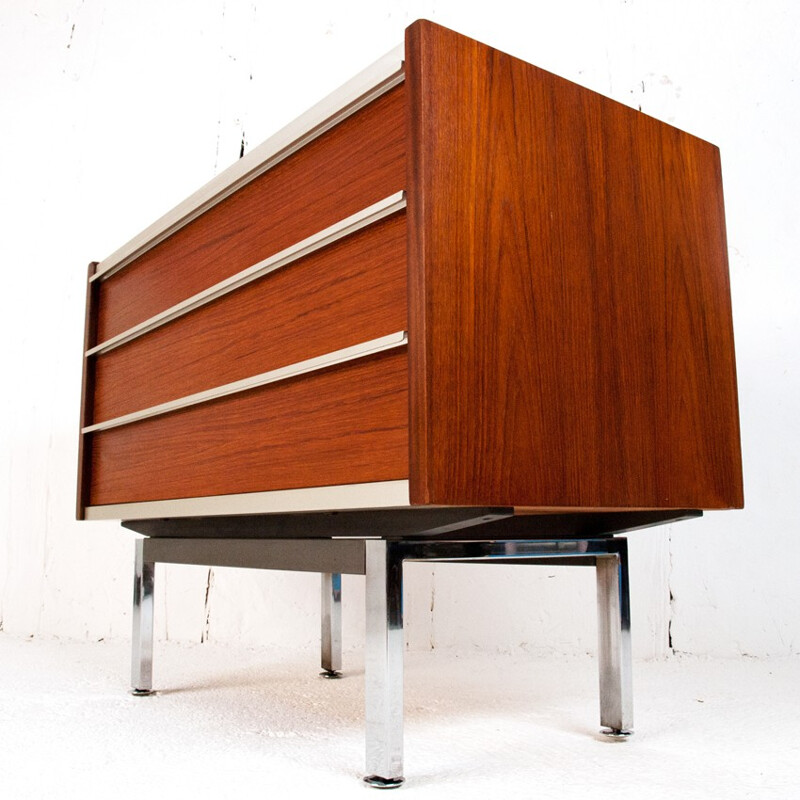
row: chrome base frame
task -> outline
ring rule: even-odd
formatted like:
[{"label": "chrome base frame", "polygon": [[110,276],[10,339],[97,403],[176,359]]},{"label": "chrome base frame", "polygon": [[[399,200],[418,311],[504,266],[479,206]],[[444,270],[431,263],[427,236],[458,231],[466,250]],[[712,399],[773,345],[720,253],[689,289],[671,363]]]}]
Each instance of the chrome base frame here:
[{"label": "chrome base frame", "polygon": [[366,577],[365,710],[366,727],[366,784],[378,788],[395,788],[403,783],[403,663],[404,641],[403,618],[403,566],[406,561],[477,563],[594,565],[597,579],[600,721],[605,734],[621,740],[632,734],[633,717],[627,541],[620,537],[544,540],[335,539],[219,539],[155,538],[137,539],[134,578],[132,673],[132,694],[153,694],[152,675],[154,566],[156,562],[221,565],[321,572],[321,675],[332,678],[341,677],[342,659],[341,620],[342,574],[360,574]]}]

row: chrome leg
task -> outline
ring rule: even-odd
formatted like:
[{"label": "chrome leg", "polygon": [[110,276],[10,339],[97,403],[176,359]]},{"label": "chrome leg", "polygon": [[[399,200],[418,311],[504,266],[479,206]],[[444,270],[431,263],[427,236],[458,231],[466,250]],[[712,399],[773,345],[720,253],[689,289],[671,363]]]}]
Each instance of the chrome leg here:
[{"label": "chrome leg", "polygon": [[342,666],[342,628],[341,605],[341,589],[342,577],[340,573],[321,573],[321,662],[322,670],[321,675],[326,678],[340,678]]},{"label": "chrome leg", "polygon": [[597,557],[596,564],[598,608],[599,668],[600,702],[602,733],[615,738],[625,738],[632,734],[633,710],[630,614],[630,604],[628,578],[627,541],[618,539],[619,552]]},{"label": "chrome leg", "polygon": [[154,605],[154,562],[144,560],[144,539],[140,539],[135,542],[135,562],[133,596],[132,662],[131,693],[140,696],[152,694],[153,629]]},{"label": "chrome leg", "polygon": [[366,783],[376,788],[394,788],[403,784],[403,656],[404,642],[402,596],[402,576],[403,562],[394,544],[381,540],[366,540],[366,634],[365,657],[366,743]]}]

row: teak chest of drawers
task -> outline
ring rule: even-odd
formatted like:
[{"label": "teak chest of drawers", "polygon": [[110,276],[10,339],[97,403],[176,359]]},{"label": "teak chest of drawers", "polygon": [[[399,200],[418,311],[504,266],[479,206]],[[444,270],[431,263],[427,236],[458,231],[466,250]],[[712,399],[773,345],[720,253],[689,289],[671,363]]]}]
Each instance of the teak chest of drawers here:
[{"label": "teak chest of drawers", "polygon": [[[403,541],[430,541],[432,550],[407,551],[402,558],[468,557],[464,550],[435,550],[459,542],[536,541],[525,560],[585,554],[624,561],[610,537],[617,531],[743,504],[735,367],[719,154],[715,146],[445,28],[421,20],[406,30],[406,43],[245,157],[106,260],[89,267],[78,517],[116,520],[156,538],[140,544],[136,581],[142,599],[142,566],[157,560],[215,559],[219,562],[307,569],[275,549],[269,565],[243,540],[273,538],[257,545],[304,553],[329,578],[347,570],[369,574],[372,544],[359,542],[347,569],[323,567],[310,550],[333,546],[346,562],[338,536],[379,536],[384,568]],[[589,551],[564,544],[546,553],[542,541],[608,541]],[[375,762],[381,779],[399,778],[397,759]],[[251,549],[246,556],[221,546],[226,540]],[[509,550],[479,557],[510,559]]]}]

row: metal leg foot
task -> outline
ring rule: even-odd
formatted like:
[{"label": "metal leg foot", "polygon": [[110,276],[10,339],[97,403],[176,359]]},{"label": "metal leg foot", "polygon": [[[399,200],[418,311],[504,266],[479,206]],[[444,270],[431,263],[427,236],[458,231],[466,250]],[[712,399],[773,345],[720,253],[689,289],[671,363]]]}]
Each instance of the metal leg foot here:
[{"label": "metal leg foot", "polygon": [[341,678],[342,660],[342,628],[341,605],[341,591],[342,577],[340,573],[322,573],[321,578],[321,661],[322,671],[320,676],[331,679]]},{"label": "metal leg foot", "polygon": [[404,643],[402,593],[402,559],[392,543],[380,540],[367,540],[366,545],[366,637],[365,660],[366,750],[366,772],[365,783],[376,788],[395,788],[403,783],[403,653]]},{"label": "metal leg foot", "polygon": [[133,595],[132,628],[132,651],[131,694],[138,696],[145,696],[153,694],[152,683],[154,593],[154,562],[144,561],[144,548],[145,540],[140,539],[135,542],[135,561]]},{"label": "metal leg foot", "polygon": [[404,778],[386,779],[380,777],[376,775],[370,775],[363,778],[364,783],[373,788],[386,789],[391,789],[400,787],[404,782]]},{"label": "metal leg foot", "polygon": [[633,735],[633,730],[622,730],[607,728],[601,728],[600,733],[610,739],[625,740]]},{"label": "metal leg foot", "polygon": [[596,558],[598,613],[600,709],[602,733],[614,739],[625,739],[633,733],[633,711],[630,606],[628,575],[627,542],[622,539],[616,541],[618,552]]}]

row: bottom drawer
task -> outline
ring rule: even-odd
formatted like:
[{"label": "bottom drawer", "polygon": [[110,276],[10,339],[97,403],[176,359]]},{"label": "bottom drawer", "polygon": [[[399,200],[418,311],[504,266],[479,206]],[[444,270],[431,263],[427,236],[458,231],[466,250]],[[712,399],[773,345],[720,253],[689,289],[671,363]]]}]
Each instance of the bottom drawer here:
[{"label": "bottom drawer", "polygon": [[403,479],[408,478],[408,380],[407,349],[391,351],[141,421],[88,434],[91,457],[89,505],[100,505]]}]

